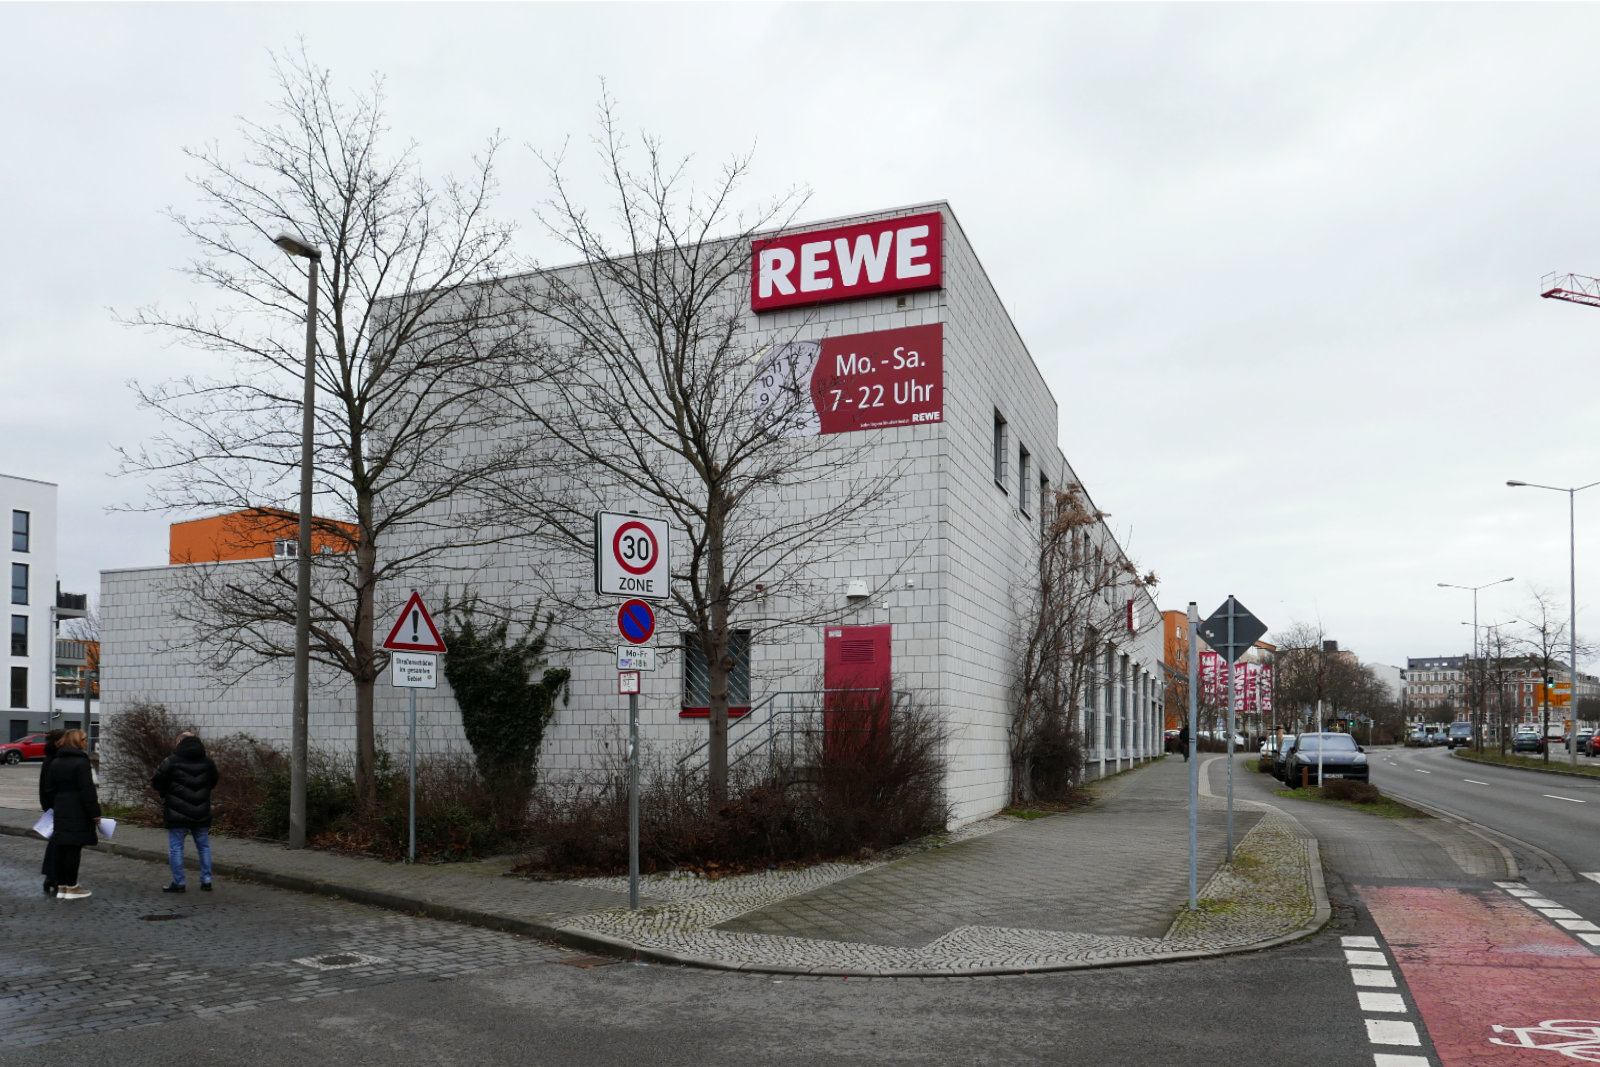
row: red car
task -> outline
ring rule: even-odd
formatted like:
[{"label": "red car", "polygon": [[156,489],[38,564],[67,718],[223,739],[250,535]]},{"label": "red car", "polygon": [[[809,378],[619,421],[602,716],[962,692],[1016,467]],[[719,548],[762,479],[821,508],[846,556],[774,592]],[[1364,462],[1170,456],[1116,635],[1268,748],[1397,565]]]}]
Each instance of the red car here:
[{"label": "red car", "polygon": [[0,746],[0,761],[9,764],[17,764],[25,760],[42,760],[45,755],[44,751],[46,736],[45,732],[26,736]]}]

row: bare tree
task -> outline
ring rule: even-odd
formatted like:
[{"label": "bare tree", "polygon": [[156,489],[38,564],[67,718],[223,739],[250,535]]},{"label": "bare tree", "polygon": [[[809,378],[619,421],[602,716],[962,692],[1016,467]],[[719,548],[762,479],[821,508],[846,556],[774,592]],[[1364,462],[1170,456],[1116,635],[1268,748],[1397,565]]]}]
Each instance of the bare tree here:
[{"label": "bare tree", "polygon": [[[373,635],[381,590],[403,591],[436,575],[444,553],[483,541],[466,511],[467,489],[524,464],[522,444],[496,432],[504,422],[493,387],[522,372],[495,340],[509,320],[484,281],[504,269],[512,232],[490,216],[497,142],[491,140],[465,179],[427,180],[412,144],[389,150],[381,79],[364,91],[340,94],[302,49],[274,62],[280,96],[268,123],[242,122],[243,153],[230,157],[214,144],[190,153],[203,214],[171,216],[200,250],[184,273],[216,294],[216,311],[143,309],[130,320],[231,362],[223,376],[135,386],[141,401],[164,416],[169,428],[137,450],[122,450],[122,472],[154,475],[153,500],[139,507],[194,512],[243,511],[248,525],[269,526],[297,517],[306,276],[301,263],[275,249],[272,237],[285,230],[322,249],[314,370],[317,390],[314,467],[319,516],[315,531],[311,659],[354,683],[357,785],[368,804],[375,796],[374,682],[388,662]],[[197,565],[188,567],[178,615],[190,631],[182,644],[227,682],[293,655],[294,568]],[[457,446],[469,436],[480,442],[468,451]]]},{"label": "bare tree", "polygon": [[[1533,669],[1538,673],[1542,696],[1542,738],[1548,739],[1550,722],[1549,692],[1557,672],[1570,667],[1567,658],[1571,648],[1568,618],[1561,602],[1547,590],[1536,586],[1531,588],[1528,609],[1519,619],[1523,626],[1515,640]],[[1592,649],[1580,639],[1577,643],[1578,654],[1585,656],[1592,655]],[[1576,696],[1579,681],[1572,677],[1568,700]],[[1548,741],[1540,746],[1545,762],[1549,761]]]},{"label": "bare tree", "polygon": [[[1143,576],[1113,543],[1094,537],[1106,516],[1091,506],[1078,487],[1053,491],[1045,502],[1036,571],[1016,585],[1030,592],[1019,604],[1016,672],[1012,688],[1013,712],[1008,726],[1013,798],[1018,804],[1053,798],[1077,783],[1082,767],[1082,738],[1075,722],[1076,709],[1082,708],[1106,637],[1124,623],[1125,600],[1158,584],[1154,572]],[[1161,624],[1158,614],[1141,625],[1141,630]]]},{"label": "bare tree", "polygon": [[[673,543],[670,621],[682,627],[704,658],[709,684],[709,795],[714,804],[726,797],[729,690],[734,629],[749,629],[754,641],[774,631],[837,618],[842,610],[814,578],[814,566],[856,540],[874,538],[867,521],[891,496],[904,464],[866,461],[862,437],[804,432],[813,399],[807,391],[780,390],[764,405],[757,402],[758,373],[784,351],[755,334],[747,307],[752,240],[786,222],[803,197],[791,192],[739,216],[733,204],[748,170],[748,157],[732,159],[706,188],[693,188],[685,160],[669,159],[653,138],[634,149],[619,131],[613,101],[604,96],[595,143],[607,185],[607,212],[594,214],[581,205],[561,157],[543,157],[555,192],[539,214],[550,233],[580,260],[575,268],[530,274],[522,281],[519,302],[528,325],[523,346],[551,375],[546,388],[509,391],[525,418],[560,449],[583,478],[523,479],[499,487],[510,514],[542,549],[577,566],[593,552],[592,513],[636,506],[667,518],[680,538]],[[580,629],[595,603],[569,581],[543,589],[547,604],[565,606],[567,621]]]}]

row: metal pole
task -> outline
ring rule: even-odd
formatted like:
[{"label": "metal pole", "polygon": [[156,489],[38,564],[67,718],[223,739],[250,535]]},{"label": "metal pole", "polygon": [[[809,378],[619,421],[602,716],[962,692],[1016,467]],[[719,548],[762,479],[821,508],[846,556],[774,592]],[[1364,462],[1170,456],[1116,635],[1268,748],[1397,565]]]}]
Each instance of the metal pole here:
[{"label": "metal pole", "polygon": [[1486,713],[1483,709],[1483,697],[1482,693],[1483,681],[1479,652],[1478,601],[1478,591],[1475,587],[1473,591],[1473,648],[1472,667],[1475,679],[1474,686],[1479,705],[1477,718],[1481,721]]},{"label": "metal pole", "polygon": [[1227,696],[1227,723],[1228,735],[1227,744],[1228,766],[1227,797],[1227,839],[1226,862],[1232,864],[1234,848],[1234,796],[1235,714],[1234,708],[1235,692],[1235,680],[1234,661],[1229,658],[1235,656],[1235,617],[1236,605],[1234,599],[1230,594],[1227,602],[1228,618],[1228,658],[1224,656],[1228,673]]},{"label": "metal pole", "polygon": [[311,582],[311,516],[313,485],[313,453],[318,255],[309,258],[306,330],[306,359],[304,372],[296,591],[296,617],[292,723],[289,831],[288,848],[299,849],[306,845],[309,691],[310,588]]},{"label": "metal pole", "polygon": [[1197,891],[1197,829],[1198,783],[1197,736],[1198,717],[1197,638],[1198,616],[1196,602],[1190,602],[1188,606],[1188,719],[1189,811],[1189,910],[1198,910]]},{"label": "metal pole", "polygon": [[1569,712],[1571,725],[1567,731],[1567,744],[1570,751],[1571,764],[1575,769],[1578,763],[1576,746],[1578,697],[1578,672],[1576,650],[1576,593],[1575,570],[1575,497],[1576,489],[1570,489],[1569,494],[1569,591],[1570,602],[1569,647],[1571,670],[1571,679],[1569,689]]},{"label": "metal pole", "polygon": [[417,729],[416,688],[409,689],[409,716],[410,738],[409,765],[409,837],[408,862],[415,863],[416,853],[416,733]]},{"label": "metal pole", "polygon": [[639,907],[639,786],[640,782],[638,736],[638,694],[629,694],[629,738],[628,757],[629,765],[628,800],[629,899],[629,908],[636,911]]}]

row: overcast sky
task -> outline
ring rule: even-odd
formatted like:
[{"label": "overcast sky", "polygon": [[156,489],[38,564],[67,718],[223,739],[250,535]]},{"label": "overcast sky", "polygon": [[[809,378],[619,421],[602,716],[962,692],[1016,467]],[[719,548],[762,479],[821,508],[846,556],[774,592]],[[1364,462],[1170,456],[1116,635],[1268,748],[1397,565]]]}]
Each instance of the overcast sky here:
[{"label": "overcast sky", "polygon": [[[5,249],[0,300],[3,472],[60,483],[63,588],[97,594],[99,570],[165,562],[168,516],[105,511],[144,496],[140,485],[112,478],[115,445],[135,446],[156,428],[125,385],[204,367],[196,356],[117,323],[113,313],[201,298],[176,271],[191,251],[162,210],[193,206],[182,148],[232,140],[239,116],[265,119],[273,88],[268,49],[292,48],[298,34],[346,86],[385,74],[391,124],[437,172],[459,169],[494,130],[508,137],[500,212],[524,225],[524,254],[549,257],[528,212],[548,191],[530,152],[590,133],[600,77],[607,78],[629,128],[653,131],[706,166],[755,145],[751,194],[808,185],[807,220],[939,199],[949,201],[1061,404],[1061,446],[1138,561],[1160,573],[1163,606],[1213,608],[1231,592],[1271,626],[1312,619],[1369,662],[1469,649],[1472,595],[1435,586],[1518,579],[1481,595],[1481,622],[1511,619],[1535,582],[1567,602],[1567,502],[1559,494],[1504,487],[1508,477],[1565,486],[1600,479],[1594,411],[1600,310],[1538,299],[1540,276],[1553,271],[1600,275],[1600,6],[699,5],[1,5]],[[1580,630],[1600,634],[1600,487],[1577,499]]]}]

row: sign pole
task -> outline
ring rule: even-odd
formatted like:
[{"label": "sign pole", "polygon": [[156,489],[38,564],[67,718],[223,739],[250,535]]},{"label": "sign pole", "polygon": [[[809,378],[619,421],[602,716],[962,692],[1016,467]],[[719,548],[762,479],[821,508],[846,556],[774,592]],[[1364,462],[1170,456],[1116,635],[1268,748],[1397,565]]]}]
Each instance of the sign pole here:
[{"label": "sign pole", "polygon": [[[1235,740],[1235,663],[1231,658],[1226,665],[1228,673],[1227,698],[1227,718],[1228,738],[1227,743],[1228,765],[1227,801],[1227,839],[1226,862],[1232,864],[1234,851],[1234,784]],[[1235,603],[1230,595],[1228,602],[1228,645],[1231,657],[1235,650]]]},{"label": "sign pole", "polygon": [[639,798],[640,776],[638,742],[638,694],[629,694],[628,803],[629,896],[629,908],[636,911],[639,907]]},{"label": "sign pole", "polygon": [[410,739],[409,766],[409,825],[408,862],[414,864],[416,853],[416,743],[417,724],[416,689],[412,687],[409,691],[409,717]]},{"label": "sign pole", "polygon": [[1197,828],[1198,786],[1197,732],[1198,718],[1197,636],[1198,616],[1195,602],[1190,602],[1188,608],[1188,716],[1187,759],[1189,774],[1189,906],[1190,911],[1198,911],[1197,888],[1198,838]]}]

